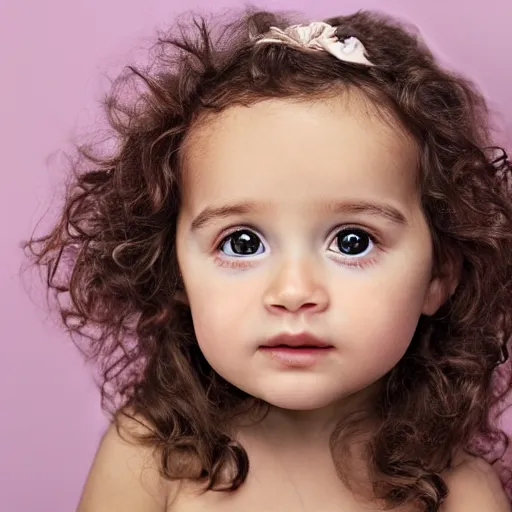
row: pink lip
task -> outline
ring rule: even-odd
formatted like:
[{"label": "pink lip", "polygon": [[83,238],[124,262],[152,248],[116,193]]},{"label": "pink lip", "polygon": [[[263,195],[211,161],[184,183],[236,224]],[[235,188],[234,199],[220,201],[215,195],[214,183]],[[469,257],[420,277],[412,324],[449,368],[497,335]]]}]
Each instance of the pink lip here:
[{"label": "pink lip", "polygon": [[285,366],[294,367],[310,367],[317,363],[332,351],[333,347],[325,342],[307,333],[296,335],[292,335],[284,334],[276,336],[268,340],[266,344],[260,347],[260,351],[267,354],[274,360]]},{"label": "pink lip", "polygon": [[330,347],[332,346],[309,333],[291,334],[283,333],[269,339],[263,346],[268,347],[286,346],[289,347],[304,347],[323,348]]}]

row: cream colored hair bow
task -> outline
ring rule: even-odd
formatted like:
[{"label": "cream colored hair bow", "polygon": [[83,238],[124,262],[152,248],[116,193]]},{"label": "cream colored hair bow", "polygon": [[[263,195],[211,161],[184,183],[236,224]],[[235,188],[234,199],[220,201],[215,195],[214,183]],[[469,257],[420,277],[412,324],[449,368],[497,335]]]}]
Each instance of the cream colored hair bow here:
[{"label": "cream colored hair bow", "polygon": [[336,35],[336,28],[324,22],[313,22],[308,25],[293,25],[283,30],[275,27],[271,27],[268,33],[256,42],[259,43],[283,43],[305,48],[316,50],[324,50],[331,54],[341,61],[356,63],[368,66],[375,66],[365,57],[365,49],[362,43],[355,37],[350,37],[341,42]]}]

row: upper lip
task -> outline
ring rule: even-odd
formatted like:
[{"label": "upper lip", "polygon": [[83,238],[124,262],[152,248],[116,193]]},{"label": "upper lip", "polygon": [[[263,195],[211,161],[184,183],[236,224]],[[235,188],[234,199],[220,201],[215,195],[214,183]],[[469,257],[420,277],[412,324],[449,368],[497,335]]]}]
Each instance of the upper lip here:
[{"label": "upper lip", "polygon": [[306,346],[311,347],[330,347],[332,346],[319,338],[309,333],[290,334],[286,333],[282,333],[268,339],[263,346],[272,347],[283,345],[291,347],[302,347]]}]

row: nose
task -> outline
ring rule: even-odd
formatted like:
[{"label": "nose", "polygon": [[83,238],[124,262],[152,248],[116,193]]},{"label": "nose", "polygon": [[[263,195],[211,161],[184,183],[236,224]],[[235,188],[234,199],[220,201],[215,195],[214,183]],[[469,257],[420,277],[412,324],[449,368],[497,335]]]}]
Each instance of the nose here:
[{"label": "nose", "polygon": [[318,277],[318,269],[315,270],[312,264],[304,259],[292,261],[288,259],[279,269],[270,284],[266,291],[264,299],[265,308],[274,314],[286,312],[295,313],[299,313],[304,312],[309,314],[318,313],[326,309],[329,303],[329,297],[325,286]]}]

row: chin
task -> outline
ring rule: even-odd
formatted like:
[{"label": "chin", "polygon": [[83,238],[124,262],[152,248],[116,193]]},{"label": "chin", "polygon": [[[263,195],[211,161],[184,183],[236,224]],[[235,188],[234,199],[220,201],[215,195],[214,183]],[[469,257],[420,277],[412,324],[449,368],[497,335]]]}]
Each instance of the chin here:
[{"label": "chin", "polygon": [[331,406],[341,399],[340,393],[328,393],[319,390],[316,392],[310,389],[306,391],[298,390],[293,392],[287,391],[280,392],[277,388],[268,393],[262,393],[257,397],[275,407],[292,411],[312,411]]}]

